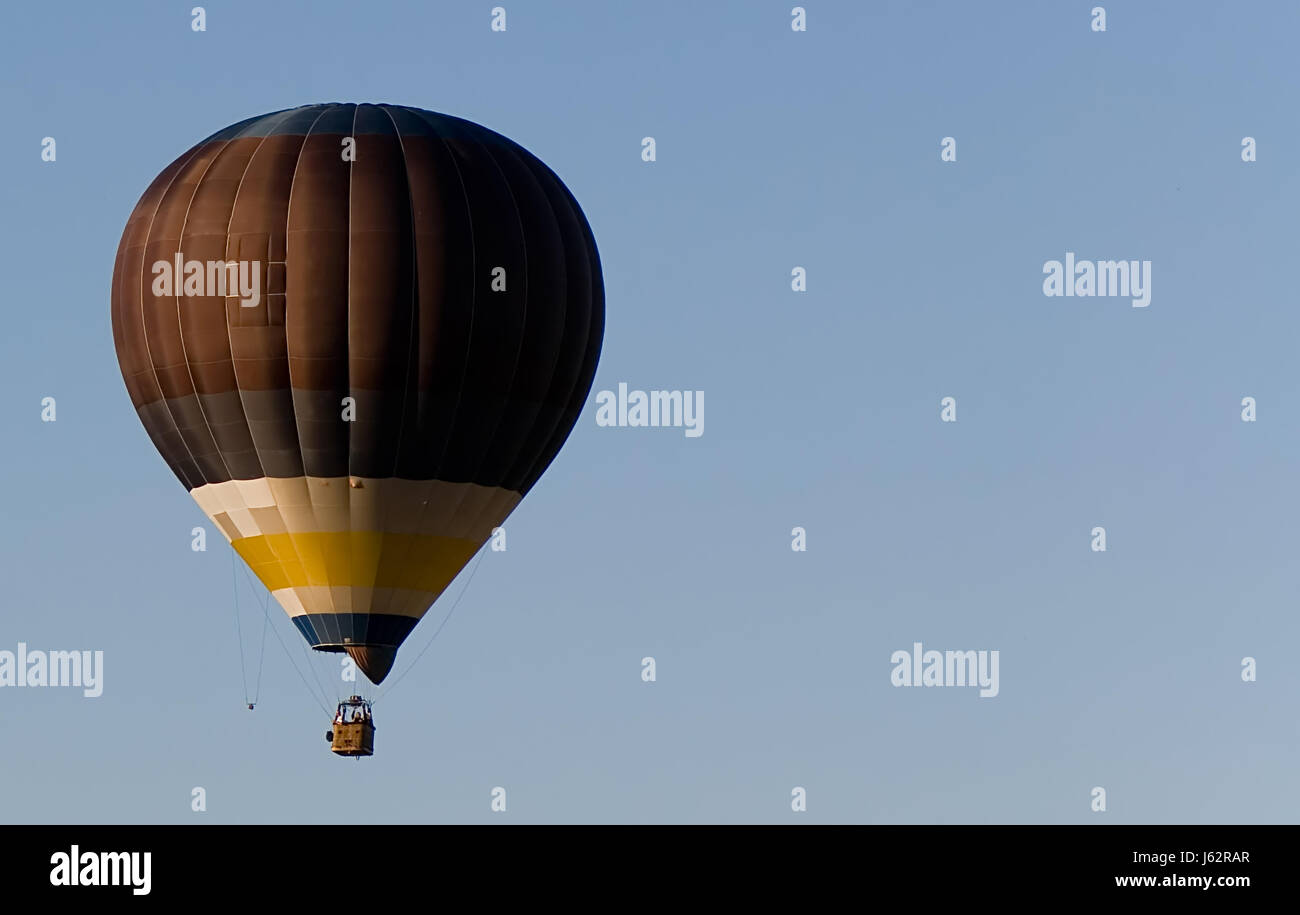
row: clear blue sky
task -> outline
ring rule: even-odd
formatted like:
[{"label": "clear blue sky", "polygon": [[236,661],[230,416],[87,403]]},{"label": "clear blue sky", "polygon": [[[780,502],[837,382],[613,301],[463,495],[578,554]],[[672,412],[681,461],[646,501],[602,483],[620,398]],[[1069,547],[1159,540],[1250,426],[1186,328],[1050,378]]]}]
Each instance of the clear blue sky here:
[{"label": "clear blue sky", "polygon": [[[207,32],[190,31],[189,3],[7,4],[0,16],[4,302],[0,648],[103,649],[106,689],[97,700],[70,689],[0,689],[0,822],[698,821],[815,822],[1294,822],[1300,815],[1296,602],[1300,585],[1300,390],[1294,247],[1300,138],[1295,4],[1107,3],[1108,32],[1089,30],[1090,2],[808,2],[808,33],[791,33],[788,2],[522,3],[506,1],[508,32],[489,31],[489,3],[207,3]],[[121,228],[148,181],[189,145],[233,121],[289,106],[335,100],[405,103],[466,117],[512,137],[552,166],[583,205],[599,245],[606,280],[607,331],[592,401],[556,462],[508,523],[508,552],[487,553],[455,614],[416,668],[378,703],[377,756],[355,763],[332,757],[322,737],[328,721],[270,635],[258,709],[244,709],[228,547],[212,529],[207,553],[190,552],[190,528],[207,521],[157,456],[127,400],[111,341],[108,288]],[[1153,300],[1145,310],[1115,298],[1044,298],[1041,265],[1070,251],[1080,258],[1152,260]],[[1001,693],[891,687],[889,655],[918,641],[933,649],[999,649]],[[706,432],[596,427],[594,393],[617,385],[705,391]],[[396,671],[410,664],[464,584],[464,574],[406,643]],[[243,586],[244,649],[256,667],[260,612]],[[302,639],[273,603],[275,629],[303,669]],[[938,421],[943,396],[958,398],[958,423]],[[790,812],[791,787],[808,789],[808,812]],[[958,162],[939,162],[942,137],[957,138]],[[1258,422],[1240,422],[1242,397],[1258,398]],[[1091,787],[1107,788],[1108,812],[1090,812]],[[491,813],[489,791],[507,788],[508,813]],[[789,290],[793,266],[808,268],[808,292]],[[657,658],[658,682],[640,681],[641,657]],[[1259,682],[1241,682],[1242,657],[1258,659]],[[1258,162],[1241,162],[1241,137],[1257,138]],[[57,423],[39,421],[44,396],[57,397]],[[808,529],[808,552],[789,549],[794,525]],[[207,789],[207,813],[190,812],[192,787]],[[1108,552],[1088,548],[1095,525],[1107,527]],[[57,138],[57,163],[39,159],[44,136]],[[657,138],[658,162],[640,161],[645,135]]]}]

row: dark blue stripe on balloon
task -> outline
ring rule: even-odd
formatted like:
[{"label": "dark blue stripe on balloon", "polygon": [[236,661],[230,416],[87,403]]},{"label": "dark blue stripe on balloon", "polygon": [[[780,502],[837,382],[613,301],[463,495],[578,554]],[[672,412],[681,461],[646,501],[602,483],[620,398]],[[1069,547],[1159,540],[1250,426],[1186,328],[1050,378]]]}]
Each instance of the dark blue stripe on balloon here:
[{"label": "dark blue stripe on balloon", "polygon": [[293,622],[311,646],[315,648],[327,647],[340,648],[351,645],[382,646],[398,647],[419,621],[411,617],[389,614],[337,613],[333,614],[306,614],[292,618]]}]

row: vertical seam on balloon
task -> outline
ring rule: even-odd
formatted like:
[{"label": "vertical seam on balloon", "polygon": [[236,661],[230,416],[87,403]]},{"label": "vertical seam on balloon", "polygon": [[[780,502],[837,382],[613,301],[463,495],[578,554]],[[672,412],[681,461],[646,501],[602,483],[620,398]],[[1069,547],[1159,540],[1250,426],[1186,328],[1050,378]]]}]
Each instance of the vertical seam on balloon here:
[{"label": "vertical seam on balloon", "polygon": [[[593,385],[602,352],[605,321],[605,300],[603,274],[593,232],[585,215],[568,189],[563,189],[579,219],[589,256],[592,303],[588,328],[587,346],[584,350],[584,355],[594,339],[595,343],[589,366],[585,360],[573,389],[578,390],[584,387],[584,376],[586,376],[582,399],[572,421],[563,432],[565,440],[577,424],[582,414],[582,409]],[[546,471],[544,465],[538,473]],[[559,445],[554,450],[558,453]],[[555,454],[550,459],[554,460]]]},{"label": "vertical seam on balloon", "polygon": [[495,167],[514,209],[518,226],[523,262],[524,289],[520,332],[518,345],[514,353],[510,379],[505,389],[505,400],[492,432],[487,438],[485,447],[479,459],[472,479],[478,480],[485,461],[508,413],[517,376],[521,356],[527,343],[529,282],[527,232],[524,224],[522,210],[511,183],[510,177],[497,159],[488,142],[478,141],[487,157]]},{"label": "vertical seam on balloon", "polygon": [[[353,156],[348,161],[348,183],[347,254],[345,260],[347,279],[345,286],[346,298],[347,346],[346,363],[348,371],[348,396],[353,397],[354,410],[357,406],[354,389],[352,350],[353,313],[351,289],[352,275],[352,241],[353,237],[352,202],[354,187],[353,176],[357,135],[356,128],[361,105],[355,104],[353,110],[353,117],[349,135],[353,141]],[[352,561],[352,538],[349,536],[349,569],[346,586],[349,592],[348,608],[353,622],[351,635],[357,637],[356,621],[359,615],[355,604],[358,594],[352,571],[355,566]],[[347,496],[346,500],[347,518],[345,530],[352,532],[352,518],[351,514],[352,496],[351,482],[352,474],[352,443],[354,428],[348,428],[348,487],[345,491]],[[369,621],[367,617],[365,624],[368,637]],[[373,581],[371,581],[371,600],[373,600]],[[366,644],[363,637],[360,644]]]},{"label": "vertical seam on balloon", "polygon": [[463,363],[461,377],[456,390],[457,399],[449,420],[441,454],[437,463],[429,473],[430,489],[430,498],[425,500],[416,519],[416,530],[423,532],[425,528],[425,519],[428,513],[428,503],[432,501],[433,489],[432,482],[439,481],[442,465],[445,459],[462,396],[469,362],[469,349],[473,334],[475,305],[477,301],[477,286],[472,279],[477,267],[477,252],[473,228],[473,210],[464,176],[455,160],[455,155],[439,127],[426,116],[427,112],[420,109],[406,109],[429,127],[434,137],[442,144],[447,160],[456,174],[462,193],[469,230],[467,234],[470,246],[471,293],[470,300],[470,320],[466,335],[466,357]]},{"label": "vertical seam on balloon", "polygon": [[[122,252],[122,269],[119,276],[116,264],[114,282],[117,293],[117,303],[111,307],[111,315],[112,323],[115,329],[120,324],[125,325],[125,313],[130,306],[125,291],[122,287],[129,272],[125,253],[130,221],[128,219],[128,227],[118,247]],[[144,354],[148,369],[153,378],[155,387],[159,395],[158,404],[167,412],[166,400],[152,363],[152,357],[148,346],[147,331],[143,317],[143,294],[140,295],[139,302],[140,335],[145,345]],[[191,487],[188,474],[183,473],[183,466],[179,463],[174,464],[172,457],[162,453],[160,448],[160,452],[171,471],[177,476],[188,491]],[[135,404],[132,397],[134,407],[142,424],[152,440],[152,433],[144,422],[144,418],[141,414],[141,407]],[[149,224],[146,228],[141,244],[142,251],[147,250],[148,236],[152,223],[152,216]],[[165,194],[165,188],[159,194],[154,207],[155,214]],[[144,288],[143,279],[143,253],[140,270],[141,288],[142,293]],[[198,144],[190,150],[190,155],[186,160],[186,164],[197,152]],[[168,410],[168,418],[172,420],[172,425],[180,439],[179,431],[173,418]],[[146,370],[142,367],[134,373],[137,377]],[[146,196],[154,185],[152,182],[150,188],[145,191]],[[119,367],[121,364],[121,355],[119,351]],[[178,167],[178,171],[183,168],[183,164]],[[128,384],[128,394],[130,394],[130,388]],[[159,445],[155,441],[155,446]]]},{"label": "vertical seam on balloon", "polygon": [[[181,354],[194,394],[195,404],[199,411],[204,427],[212,441],[216,455],[225,471],[227,482],[234,479],[226,462],[225,457],[208,420],[194,378],[185,344],[180,302],[183,287],[174,283],[179,338],[181,343]],[[223,141],[222,147],[213,157],[196,183],[188,201],[178,236],[178,253],[183,254],[183,246],[188,218],[193,202],[201,187],[206,176],[229,148],[234,138]],[[223,318],[225,307],[225,300],[223,296],[222,302]]]},{"label": "vertical seam on balloon", "polygon": [[387,106],[378,106],[393,125],[398,144],[402,153],[407,193],[409,223],[411,234],[411,318],[408,330],[408,342],[406,366],[403,381],[403,397],[399,420],[398,434],[394,448],[394,459],[390,476],[395,478],[399,469],[402,438],[405,431],[405,424],[408,393],[410,387],[412,366],[418,371],[418,364],[412,357],[412,353],[415,348],[418,329],[419,306],[418,287],[419,281],[414,204],[411,190],[409,165],[401,131]]},{"label": "vertical seam on balloon", "polygon": [[[463,175],[455,161],[455,157],[441,131],[439,135],[460,178],[466,201],[466,210],[470,225],[470,234],[472,250],[471,287],[471,319],[467,339],[466,357],[457,394],[457,403],[449,422],[447,440],[436,476],[440,478],[447,451],[455,434],[473,349],[474,332],[474,321],[479,289],[477,250],[474,244],[473,209]],[[457,122],[461,141],[482,149],[486,149],[475,134],[480,128],[461,119],[439,114],[438,118],[448,122]],[[472,472],[464,487],[459,490],[460,495],[455,505],[449,508],[446,517],[448,524],[453,523],[460,513],[467,497],[479,485],[474,478],[477,474]],[[499,165],[492,159],[494,167],[501,173]],[[422,118],[428,122],[425,112],[420,112]],[[423,525],[423,510],[419,521]]]},{"label": "vertical seam on balloon", "polygon": [[[588,263],[588,300],[587,319],[581,348],[577,352],[577,370],[572,384],[561,399],[561,405],[558,415],[542,440],[537,452],[527,466],[520,468],[520,493],[526,493],[529,487],[528,481],[536,476],[536,468],[545,458],[563,422],[564,413],[569,407],[574,391],[579,385],[591,333],[592,313],[595,307],[595,298],[591,290],[592,275],[591,260],[588,254],[588,236],[583,225],[583,217],[559,177],[541,162],[537,160],[542,167],[540,171],[531,170],[541,183],[544,178],[551,185],[551,189],[565,206],[577,232],[582,246],[582,256]],[[566,283],[566,328],[571,310],[569,304],[572,284],[566,257],[565,267]],[[547,194],[548,203],[554,213],[555,205]],[[548,391],[555,382],[554,373]]]},{"label": "vertical seam on balloon", "polygon": [[[190,463],[198,472],[198,463],[180,431],[179,425],[172,411],[158,374],[149,342],[148,329],[144,306],[144,291],[146,287],[144,276],[145,259],[153,226],[157,215],[171,187],[177,178],[197,155],[203,144],[200,144],[177,170],[160,193],[143,238],[140,271],[141,282],[139,304],[141,332],[145,345],[146,360],[160,396],[159,402],[166,413],[176,433],[177,439],[188,455]],[[201,480],[197,482],[188,475],[185,484],[188,492],[207,481]]]},{"label": "vertical seam on balloon", "polygon": [[[399,426],[394,449],[394,458],[390,478],[396,480],[401,458],[401,448],[405,427],[408,393],[413,383],[418,383],[419,362],[412,356],[416,352],[419,315],[419,280],[415,214],[415,208],[411,190],[409,165],[401,130],[388,107],[380,104],[379,108],[386,115],[393,126],[402,155],[407,190],[408,210],[411,235],[411,317],[408,329],[407,362],[403,378],[402,406],[399,417]],[[381,498],[380,511],[380,528],[387,531],[387,513],[392,498]],[[388,588],[382,610],[385,614],[390,612],[396,589]],[[372,589],[371,604],[372,612],[376,612],[376,594]],[[412,371],[416,372],[416,381],[410,378]]]},{"label": "vertical seam on balloon", "polygon": [[455,156],[438,126],[426,117],[427,112],[420,109],[409,109],[429,126],[444,148],[460,183],[465,204],[469,233],[471,273],[470,320],[466,336],[466,357],[463,363],[461,377],[456,390],[457,398],[448,423],[448,436],[444,441],[442,453],[432,471],[430,479],[439,479],[450,443],[450,434],[454,429],[464,391],[466,376],[469,363],[470,347],[473,337],[474,322],[478,295],[478,287],[474,279],[477,268],[477,247],[475,241],[473,210],[464,176],[455,160]]},{"label": "vertical seam on balloon", "polygon": [[[476,137],[475,140],[496,169],[514,208],[519,230],[519,235],[523,258],[524,290],[521,323],[518,346],[514,354],[510,380],[506,387],[504,401],[493,430],[487,438],[483,451],[479,457],[470,482],[479,485],[487,485],[478,482],[486,459],[508,413],[521,356],[526,343],[528,327],[528,267],[527,236],[521,208],[512,188],[510,177],[493,154],[489,144]],[[479,522],[493,502],[487,498],[473,515],[470,530],[477,530]],[[492,484],[492,488],[500,488],[502,481]],[[454,518],[461,512],[459,505]],[[486,139],[493,139],[490,134]]]},{"label": "vertical seam on balloon", "polygon": [[192,154],[177,170],[159,196],[144,235],[140,267],[141,291],[139,302],[142,335],[144,339],[147,360],[160,394],[160,402],[171,421],[179,442],[189,455],[190,461],[199,477],[198,481],[186,480],[187,491],[191,491],[206,483],[193,452],[181,431],[160,380],[149,343],[147,322],[145,318],[145,297],[144,292],[146,288],[144,276],[145,260],[153,227],[158,213],[170,190],[178,178],[198,155],[200,150],[206,145],[206,141],[194,148]]},{"label": "vertical seam on balloon", "polygon": [[[267,476],[252,431],[234,359],[232,331],[227,302],[223,300],[223,315],[227,332],[227,341],[231,356],[231,371],[235,378],[235,390],[239,401],[242,419],[247,429],[254,456],[263,479]],[[248,173],[254,160],[269,138],[272,130],[278,127],[288,116],[287,112],[281,112],[281,116],[262,137],[256,148],[249,157],[244,167],[232,201],[225,234],[225,249],[229,252],[230,242],[230,231],[234,215],[237,209],[239,196]],[[270,314],[269,282],[270,264],[270,253],[268,248],[266,295],[266,304],[269,326]]]},{"label": "vertical seam on balloon", "polygon": [[[588,275],[587,303],[581,348],[576,351],[577,365],[573,384],[568,387],[560,401],[561,406],[554,420],[543,436],[536,451],[526,465],[515,469],[520,491],[526,491],[527,483],[538,463],[545,455],[556,432],[562,423],[564,413],[581,376],[582,363],[589,339],[593,304],[590,287],[590,265]],[[589,264],[585,235],[582,230],[581,217],[575,210],[575,206],[566,195],[566,191],[558,177],[539,160],[535,160],[539,168],[534,168],[533,163],[529,162],[529,167],[540,183],[550,190],[546,197],[553,213],[561,203],[578,234],[574,241],[580,245],[579,255]],[[566,303],[565,326],[567,331],[573,318],[574,309],[571,304],[576,291],[575,277],[570,275],[569,260],[565,257],[565,295]],[[547,389],[547,396],[557,381],[554,371]],[[559,199],[552,201],[552,194]],[[565,232],[561,227],[561,238]]]},{"label": "vertical seam on balloon", "polygon": [[[325,105],[304,134],[303,142],[300,146],[295,160],[286,207],[285,232],[286,236],[285,254],[286,262],[285,323],[286,344],[285,349],[286,368],[290,378],[290,397],[293,408],[295,428],[298,440],[299,457],[302,463],[304,489],[307,496],[307,508],[311,515],[313,529],[319,529],[319,520],[315,513],[310,481],[302,448],[302,439],[291,367],[289,324],[291,300],[288,285],[288,264],[289,254],[288,245],[293,197],[293,190],[303,154],[315,126],[324,115],[336,105]],[[324,588],[331,610],[336,612],[332,593],[327,582]],[[317,638],[321,639],[321,633],[317,633]]]},{"label": "vertical seam on balloon", "polygon": [[563,309],[564,313],[559,338],[549,368],[546,382],[538,403],[538,408],[523,437],[520,449],[504,470],[501,485],[505,489],[516,467],[525,456],[524,450],[539,427],[539,420],[546,402],[546,397],[555,381],[557,367],[564,349],[564,333],[569,321],[569,296],[568,251],[560,221],[542,178],[532,167],[527,154],[523,155],[508,145],[505,150],[533,183],[544,204],[560,243],[561,254],[560,265],[564,281]]},{"label": "vertical seam on balloon", "polygon": [[[598,252],[590,225],[572,193],[552,171],[555,183],[574,215],[584,242],[585,254],[588,260],[591,301],[586,338],[582,351],[582,360],[572,388],[567,398],[566,410],[571,407],[574,393],[583,387],[583,377],[590,371],[582,397],[584,403],[594,381],[603,342],[604,312],[603,274],[600,268]],[[543,450],[539,454],[521,488],[523,495],[527,492],[558,454],[560,448],[580,418],[583,404],[579,404],[572,421],[565,428],[563,411]],[[598,333],[600,338],[591,359],[586,358],[593,338]]]}]

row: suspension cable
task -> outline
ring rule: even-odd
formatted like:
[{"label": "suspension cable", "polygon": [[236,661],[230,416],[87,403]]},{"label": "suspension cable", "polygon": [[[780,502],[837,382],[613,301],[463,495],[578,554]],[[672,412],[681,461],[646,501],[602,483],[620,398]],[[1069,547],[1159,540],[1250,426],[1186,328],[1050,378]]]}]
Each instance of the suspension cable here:
[{"label": "suspension cable", "polygon": [[[272,624],[271,629],[290,663],[314,701],[326,715],[330,714],[326,705],[315,692],[301,672],[276,628]],[[269,600],[267,605],[262,608],[269,624]],[[249,574],[247,568],[245,568],[246,577]]]},{"label": "suspension cable", "polygon": [[266,634],[270,624],[270,619],[267,607],[269,600],[269,591],[263,597],[262,606],[262,610],[264,617],[264,622],[259,653],[259,660],[257,680],[254,695],[252,701],[255,706],[260,699],[260,691],[262,680],[263,667],[264,669]]},{"label": "suspension cable", "polygon": [[372,702],[372,706],[382,698],[386,697],[417,664],[436,639],[465,595],[475,575],[485,553],[481,548],[470,574],[456,599],[453,603],[445,616],[424,647],[407,668],[388,685]]},{"label": "suspension cable", "polygon": [[242,630],[240,618],[238,592],[239,588],[237,563],[239,559],[232,547],[232,575],[234,612],[237,632],[239,654],[241,665],[241,677],[242,693],[245,705],[250,703],[247,685],[247,674],[243,647]]}]

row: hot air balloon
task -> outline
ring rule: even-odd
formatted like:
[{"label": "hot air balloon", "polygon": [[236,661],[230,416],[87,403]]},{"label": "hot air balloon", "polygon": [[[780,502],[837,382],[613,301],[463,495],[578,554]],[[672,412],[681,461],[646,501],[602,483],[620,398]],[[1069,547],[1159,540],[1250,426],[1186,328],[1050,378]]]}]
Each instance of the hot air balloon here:
[{"label": "hot air balloon", "polygon": [[112,321],[117,356],[129,396],[160,456],[316,650],[347,653],[376,685],[391,671],[398,648],[430,606],[538,480],[568,436],[591,388],[603,336],[604,298],[599,258],[591,230],[573,195],[548,167],[516,143],[473,122],[421,109],[383,104],[319,104],[249,118],[209,136],[168,165],[141,196],[123,231],[113,274]]}]

